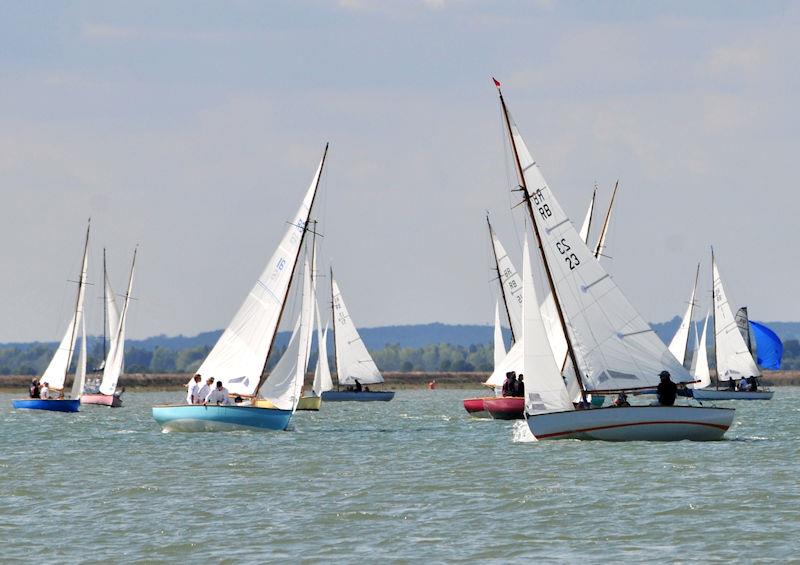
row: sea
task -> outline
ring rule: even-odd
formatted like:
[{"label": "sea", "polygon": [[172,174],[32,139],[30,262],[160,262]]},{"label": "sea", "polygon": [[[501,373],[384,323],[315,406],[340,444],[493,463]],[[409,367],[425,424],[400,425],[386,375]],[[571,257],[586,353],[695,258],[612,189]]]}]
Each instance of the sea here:
[{"label": "sea", "polygon": [[324,404],[319,412],[297,412],[289,432],[163,433],[151,415],[151,405],[182,400],[181,392],[126,392],[122,409],[85,405],[77,415],[11,409],[12,394],[0,394],[0,562],[50,563],[468,563],[553,562],[576,563],[642,562],[719,563],[783,563],[800,561],[800,388],[784,387],[768,402],[718,403],[737,407],[735,422],[723,441],[704,443],[612,443],[570,440],[537,442],[526,432],[525,423],[470,419],[460,402],[481,390],[400,390],[392,402]]}]

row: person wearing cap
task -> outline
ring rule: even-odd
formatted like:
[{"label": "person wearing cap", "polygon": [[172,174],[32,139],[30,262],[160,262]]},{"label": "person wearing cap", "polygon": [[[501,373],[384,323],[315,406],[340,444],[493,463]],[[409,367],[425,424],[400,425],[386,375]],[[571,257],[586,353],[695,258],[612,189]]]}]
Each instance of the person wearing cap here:
[{"label": "person wearing cap", "polygon": [[659,374],[661,381],[657,388],[658,403],[662,406],[673,406],[675,402],[677,394],[677,385],[671,380],[669,372],[665,370]]},{"label": "person wearing cap", "polygon": [[203,399],[197,396],[199,390],[201,386],[201,374],[195,374],[193,378],[187,383],[187,395],[186,400],[187,404],[194,404],[201,403]]},{"label": "person wearing cap", "polygon": [[29,392],[30,398],[40,398],[40,390],[39,383],[38,379],[34,378],[31,383],[29,388]]},{"label": "person wearing cap", "polygon": [[47,382],[43,382],[40,388],[39,394],[39,398],[44,399],[49,399],[49,383]]},{"label": "person wearing cap", "polygon": [[514,371],[510,371],[506,373],[506,379],[503,384],[502,389],[502,396],[513,396],[515,392],[516,388],[516,375]]},{"label": "person wearing cap", "polygon": [[213,387],[214,379],[213,377],[209,377],[203,385],[198,387],[194,404],[203,404],[205,400],[212,391]]},{"label": "person wearing cap", "polygon": [[227,389],[223,385],[222,381],[217,381],[217,385],[215,389],[211,391],[205,400],[204,404],[221,405],[226,405],[230,404],[229,393]]}]

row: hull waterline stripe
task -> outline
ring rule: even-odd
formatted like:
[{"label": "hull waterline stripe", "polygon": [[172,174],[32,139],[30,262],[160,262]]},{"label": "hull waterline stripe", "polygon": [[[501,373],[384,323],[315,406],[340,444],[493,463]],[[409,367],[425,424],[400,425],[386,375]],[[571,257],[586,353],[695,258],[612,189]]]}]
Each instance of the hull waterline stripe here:
[{"label": "hull waterline stripe", "polygon": [[599,426],[554,433],[539,435],[533,434],[538,438],[546,438],[565,435],[608,429],[636,426],[663,424],[691,425],[712,427],[727,431],[729,426],[704,422],[688,421],[649,421],[647,422],[637,422]]}]

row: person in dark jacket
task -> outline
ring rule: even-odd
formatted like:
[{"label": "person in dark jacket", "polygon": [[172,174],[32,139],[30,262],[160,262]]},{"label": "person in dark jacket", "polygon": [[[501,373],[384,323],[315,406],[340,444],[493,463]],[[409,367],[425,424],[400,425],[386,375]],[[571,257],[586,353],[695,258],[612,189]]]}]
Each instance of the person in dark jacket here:
[{"label": "person in dark jacket", "polygon": [[677,385],[671,381],[670,374],[668,371],[663,371],[659,374],[661,381],[657,388],[658,404],[664,406],[673,406],[675,402],[677,394]]},{"label": "person in dark jacket", "polygon": [[523,374],[519,374],[517,379],[514,396],[519,397],[524,397],[525,395],[523,378]]},{"label": "person in dark jacket", "polygon": [[502,396],[506,397],[509,396],[514,396],[516,388],[516,375],[514,371],[506,372],[506,379],[502,387]]},{"label": "person in dark jacket", "polygon": [[39,383],[38,379],[34,378],[31,383],[29,388],[29,392],[30,398],[40,398],[40,390]]}]

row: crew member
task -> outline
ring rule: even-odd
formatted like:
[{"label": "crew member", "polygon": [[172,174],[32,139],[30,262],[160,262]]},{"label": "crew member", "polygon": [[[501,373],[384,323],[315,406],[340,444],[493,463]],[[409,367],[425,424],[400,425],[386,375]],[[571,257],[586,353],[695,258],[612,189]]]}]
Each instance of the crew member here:
[{"label": "crew member", "polygon": [[187,404],[196,404],[202,402],[202,398],[198,398],[198,392],[201,386],[201,374],[195,374],[193,378],[187,383],[187,395],[186,400]]},{"label": "crew member", "polygon": [[217,381],[216,387],[208,396],[205,401],[205,404],[220,405],[229,405],[230,401],[228,395],[228,391],[223,385],[222,381]]},{"label": "crew member", "polygon": [[49,399],[49,383],[47,382],[43,382],[41,386],[39,391],[40,395],[39,398],[44,399]]},{"label": "crew member", "polygon": [[31,385],[29,388],[29,392],[30,398],[40,398],[40,390],[39,383],[38,379],[34,378],[31,383]]},{"label": "crew member", "polygon": [[513,396],[515,392],[516,388],[516,375],[514,371],[510,371],[506,373],[506,379],[502,386],[502,396]]},{"label": "crew member", "polygon": [[514,396],[519,397],[524,397],[525,393],[523,380],[524,374],[519,374],[516,381],[515,385],[515,389]]},{"label": "crew member", "polygon": [[206,383],[201,386],[198,385],[197,391],[195,394],[195,404],[202,404],[208,396],[212,391],[213,387],[214,379],[213,377],[209,377],[206,381]]},{"label": "crew member", "polygon": [[664,406],[672,406],[675,402],[677,394],[677,385],[671,380],[669,372],[665,370],[659,374],[661,380],[657,388],[658,404]]}]

